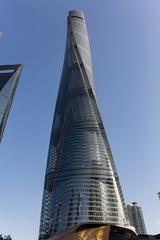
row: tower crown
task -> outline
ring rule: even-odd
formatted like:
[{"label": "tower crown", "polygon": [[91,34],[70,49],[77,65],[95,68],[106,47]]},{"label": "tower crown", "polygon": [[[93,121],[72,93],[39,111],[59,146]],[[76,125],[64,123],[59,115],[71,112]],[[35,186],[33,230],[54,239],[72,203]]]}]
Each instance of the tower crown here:
[{"label": "tower crown", "polygon": [[77,17],[83,20],[84,18],[84,13],[81,11],[76,10],[73,10],[69,11],[69,16],[72,17]]},{"label": "tower crown", "polygon": [[138,206],[138,203],[136,202],[132,202],[133,207],[134,206]]}]

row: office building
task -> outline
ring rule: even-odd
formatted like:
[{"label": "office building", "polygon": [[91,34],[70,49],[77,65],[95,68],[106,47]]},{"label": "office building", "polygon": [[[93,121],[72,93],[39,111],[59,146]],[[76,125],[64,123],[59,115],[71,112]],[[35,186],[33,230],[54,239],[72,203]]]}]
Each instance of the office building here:
[{"label": "office building", "polygon": [[1,65],[0,68],[0,140],[1,142],[2,138],[5,127],[9,113],[12,103],[15,93],[18,83],[20,75],[22,69],[22,65],[18,64],[20,65]]},{"label": "office building", "polygon": [[82,224],[90,224],[109,223],[114,225],[127,226],[124,200],[117,172],[112,155],[111,150],[98,107],[93,75],[90,48],[84,14],[79,11],[69,11],[67,27],[67,38],[64,63],[54,116],[49,148],[41,212],[40,228],[39,239],[46,239],[56,234]]},{"label": "office building", "polygon": [[131,225],[135,227],[137,234],[146,234],[146,229],[144,220],[143,216],[142,209],[136,202],[131,203],[133,204],[128,204],[127,207],[130,223]]}]

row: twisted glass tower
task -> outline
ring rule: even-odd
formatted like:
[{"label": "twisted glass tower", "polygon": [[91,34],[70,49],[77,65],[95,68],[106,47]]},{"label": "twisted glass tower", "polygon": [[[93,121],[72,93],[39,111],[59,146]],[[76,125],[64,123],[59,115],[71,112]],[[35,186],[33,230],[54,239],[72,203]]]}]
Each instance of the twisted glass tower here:
[{"label": "twisted glass tower", "polygon": [[99,111],[95,90],[92,68],[91,56],[89,43],[85,20],[83,13],[78,11],[70,11],[68,18],[67,39],[64,63],[54,117],[50,141],[42,204],[39,239],[45,239],[49,236],[78,224],[89,223],[110,223],[117,225],[126,226],[125,206],[123,196],[114,162],[112,156],[111,151]]}]

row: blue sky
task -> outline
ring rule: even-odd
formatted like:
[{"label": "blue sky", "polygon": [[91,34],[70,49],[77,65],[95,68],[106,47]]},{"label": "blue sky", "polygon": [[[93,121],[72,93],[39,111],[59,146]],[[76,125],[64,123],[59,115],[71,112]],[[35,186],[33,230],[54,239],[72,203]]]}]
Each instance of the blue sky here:
[{"label": "blue sky", "polygon": [[148,233],[160,233],[160,203],[155,193],[160,190],[160,149],[159,145],[160,127],[160,96],[159,92],[160,86],[160,30],[159,26],[160,18],[160,0],[94,0],[90,1],[82,0],[1,0],[0,7],[0,29],[3,33],[3,37],[0,41],[0,64],[22,63],[24,67],[17,90],[0,148],[0,233],[11,234],[14,240],[32,240],[37,239],[38,235],[40,213],[43,184],[52,120],[63,61],[66,36],[66,22],[67,12],[72,9],[79,9],[84,11],[86,18],[91,46],[98,99],[103,120],[106,128],[123,189],[126,203],[136,201],[142,206]]}]

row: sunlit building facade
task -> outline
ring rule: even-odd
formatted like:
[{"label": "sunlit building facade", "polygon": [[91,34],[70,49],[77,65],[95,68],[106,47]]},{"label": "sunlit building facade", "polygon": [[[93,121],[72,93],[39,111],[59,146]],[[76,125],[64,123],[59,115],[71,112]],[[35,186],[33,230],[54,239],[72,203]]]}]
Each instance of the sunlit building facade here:
[{"label": "sunlit building facade", "polygon": [[138,202],[133,202],[132,204],[128,204],[127,206],[128,214],[131,226],[135,227],[135,229],[138,235],[139,234],[147,234],[146,229],[145,223],[143,215],[142,208],[136,203]]},{"label": "sunlit building facade", "polygon": [[85,21],[84,14],[78,10],[69,12],[67,27],[67,37],[64,63],[54,116],[48,155],[42,204],[39,239],[45,239],[50,236],[80,224],[91,223],[110,223],[114,225],[127,226],[124,200],[118,176],[112,155],[110,147],[99,111],[95,89],[89,41]]},{"label": "sunlit building facade", "polygon": [[20,65],[1,65],[0,68],[0,142],[2,139],[3,134],[6,124],[7,120],[12,103],[15,93],[18,83],[20,75],[22,69],[22,65],[18,64]]}]

